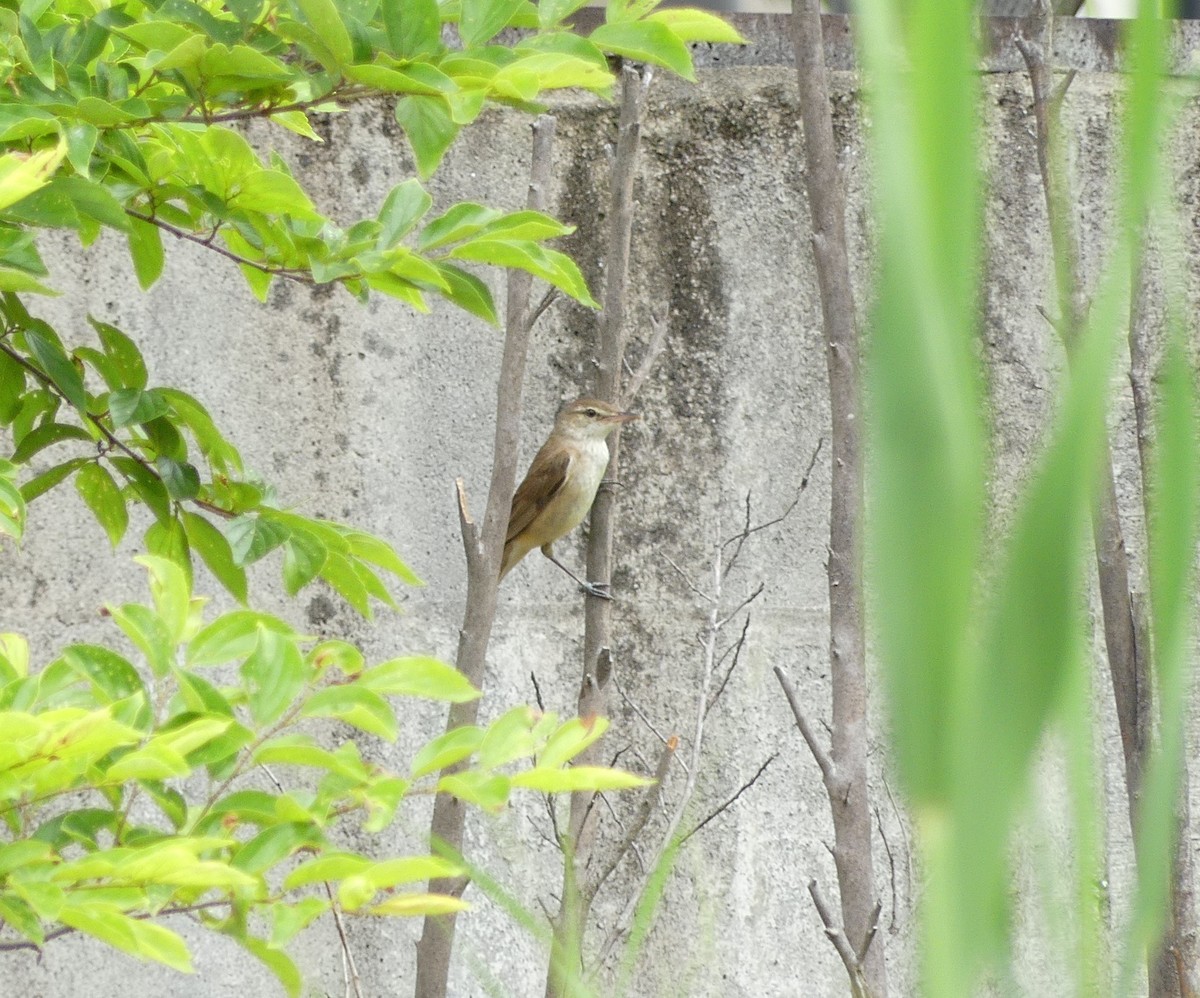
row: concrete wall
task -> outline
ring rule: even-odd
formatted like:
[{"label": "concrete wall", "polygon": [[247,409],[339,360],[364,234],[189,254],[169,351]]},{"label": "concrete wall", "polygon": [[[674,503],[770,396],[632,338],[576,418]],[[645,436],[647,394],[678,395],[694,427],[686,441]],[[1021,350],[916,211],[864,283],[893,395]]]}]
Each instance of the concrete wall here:
[{"label": "concrete wall", "polygon": [[[639,404],[647,419],[626,433],[616,595],[619,683],[660,730],[689,736],[701,662],[694,638],[704,607],[670,562],[703,589],[714,540],[741,528],[748,494],[756,521],[778,517],[796,497],[801,474],[829,422],[820,316],[807,241],[800,136],[790,67],[772,64],[705,68],[696,87],[661,78],[653,87],[637,192],[631,320],[635,360],[651,315],[669,315],[670,343]],[[354,637],[373,659],[420,650],[452,657],[466,586],[451,482],[464,475],[477,510],[485,500],[500,334],[447,306],[424,317],[379,296],[363,308],[338,291],[277,284],[261,306],[227,263],[190,245],[171,245],[165,276],[149,294],[138,294],[122,241],[105,238],[85,253],[65,239],[52,256],[55,281],[71,293],[41,306],[71,341],[88,339],[87,312],[130,330],[147,351],[154,379],[194,391],[287,503],[366,527],[392,540],[429,585],[404,594],[404,609],[367,624],[319,588],[283,601],[272,558],[253,575],[255,597],[316,634]],[[710,720],[695,815],[704,816],[778,751],[779,757],[741,801],[695,837],[679,859],[632,991],[638,996],[844,996],[845,977],[805,892],[813,876],[835,897],[830,820],[818,773],[795,730],[770,668],[786,667],[813,715],[828,717],[826,549],[829,476],[827,443],[798,504],[782,523],[753,537],[725,586],[732,604],[761,582],[745,657]],[[985,76],[989,262],[983,343],[991,387],[998,524],[1034,457],[1052,409],[1062,352],[1038,305],[1053,308],[1027,83],[1021,74]],[[103,601],[143,597],[135,530],[114,556],[71,489],[32,505],[27,544],[6,556],[0,582],[0,629],[28,632],[42,662],[70,640],[115,639],[97,611]],[[503,584],[483,707],[489,717],[533,697],[532,672],[550,709],[571,711],[578,680],[583,621],[581,598],[554,566],[533,555]],[[189,979],[136,963],[76,937],[53,942],[42,957],[5,955],[3,994],[52,998],[158,993],[189,998],[278,992],[254,959],[175,920],[195,944],[198,975]],[[322,205],[345,222],[373,212],[386,190],[412,172],[409,153],[382,103],[331,119],[323,147],[273,132],[256,134],[286,156]],[[597,287],[614,110],[587,98],[560,100],[553,210],[579,227],[568,246]],[[439,204],[469,198],[512,209],[522,198],[528,151],[527,118],[493,109],[463,136],[430,186]],[[471,853],[531,910],[559,888],[559,864],[540,799],[525,796],[499,817],[473,816],[467,833]],[[472,888],[476,910],[462,919],[452,994],[540,995],[545,962],[537,944]],[[536,329],[526,385],[524,461],[531,457],[558,405],[586,388],[595,317],[579,307],[557,304]],[[910,835],[888,796],[885,743],[876,725],[871,751],[882,827],[876,858],[893,995],[911,994],[916,873]],[[1089,275],[1102,257],[1112,171],[1108,159],[1119,79],[1085,71],[1071,87],[1067,116],[1076,138],[1080,216]],[[866,301],[867,169],[855,75],[836,72],[833,95],[860,301]],[[350,921],[350,932],[366,995],[409,995],[418,923]],[[1095,673],[1113,908],[1119,914],[1131,867],[1117,733],[1103,671]],[[312,995],[342,994],[342,968],[334,925],[323,921],[304,934],[297,950]],[[1116,371],[1113,447],[1125,511],[1136,517],[1136,463],[1124,377]],[[1200,115],[1187,107],[1178,139],[1187,246],[1193,250],[1198,179],[1193,159]],[[406,715],[397,746],[363,745],[371,757],[403,768],[417,745],[441,729],[439,710]],[[1028,994],[1060,994],[1063,969],[1035,938],[1019,974]],[[415,800],[372,848],[392,854],[419,850],[428,808]],[[655,739],[619,701],[609,742],[655,758]],[[1042,831],[1025,836],[1034,894],[1062,823],[1049,805]],[[1050,763],[1033,804],[1051,797],[1058,775]],[[578,537],[559,549],[569,564],[583,564]],[[596,912],[610,921],[620,895],[603,895]],[[778,37],[761,36],[761,49],[781,51]],[[778,23],[758,18],[758,32],[778,31]],[[218,592],[201,570],[197,589]]]}]

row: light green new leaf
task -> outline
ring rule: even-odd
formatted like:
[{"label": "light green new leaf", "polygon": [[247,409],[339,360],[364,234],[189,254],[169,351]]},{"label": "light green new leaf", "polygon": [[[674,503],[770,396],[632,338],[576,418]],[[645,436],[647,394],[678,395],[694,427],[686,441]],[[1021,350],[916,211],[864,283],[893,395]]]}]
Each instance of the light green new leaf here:
[{"label": "light green new leaf", "polygon": [[716,15],[700,9],[672,7],[652,12],[643,19],[647,22],[660,23],[668,27],[675,36],[685,43],[699,42],[739,44],[746,44],[746,39],[731,25]]},{"label": "light green new leaf", "polygon": [[448,793],[464,801],[494,813],[502,809],[507,803],[511,793],[512,783],[508,777],[497,774],[488,775],[472,769],[442,777],[438,782],[438,792]]},{"label": "light green new leaf", "polygon": [[54,174],[67,154],[69,148],[66,139],[62,138],[57,145],[31,154],[11,152],[0,157],[0,210],[7,208],[45,185]]},{"label": "light green new leaf", "polygon": [[289,625],[278,618],[252,610],[235,610],[221,616],[202,629],[189,643],[187,657],[188,665],[195,668],[220,664],[248,656],[256,648],[260,628],[272,631],[286,637],[294,637],[295,633]]},{"label": "light green new leaf", "polygon": [[[303,986],[303,978],[295,963],[281,950],[250,936],[235,935],[238,943],[267,967],[280,982],[288,998],[300,998]],[[281,906],[272,906],[272,910],[277,912]],[[320,912],[314,912],[309,920]]]},{"label": "light green new leaf", "polygon": [[359,679],[359,685],[383,694],[412,696],[452,702],[466,702],[482,696],[458,670],[451,665],[429,656],[408,656],[392,659],[364,671]]},{"label": "light green new leaf", "polygon": [[441,915],[470,910],[470,905],[459,898],[437,894],[422,893],[397,895],[367,910],[367,914],[386,916],[410,917],[432,915]]},{"label": "light green new leaf", "polygon": [[648,21],[617,21],[599,26],[588,36],[590,41],[604,51],[636,60],[666,67],[685,79],[694,82],[695,74],[690,52],[682,40],[666,24]]},{"label": "light green new leaf", "polygon": [[187,946],[178,935],[152,921],[133,919],[113,904],[100,902],[72,901],[62,906],[57,916],[62,923],[99,939],[115,948],[144,960],[158,962],[184,973],[193,972]]},{"label": "light green new leaf", "polygon": [[183,570],[173,561],[152,555],[141,555],[132,559],[148,569],[150,588],[157,615],[163,624],[167,635],[172,644],[178,644],[187,624],[190,607],[190,588]]},{"label": "light green new leaf", "polygon": [[608,718],[594,717],[587,720],[573,718],[563,723],[550,737],[538,755],[538,767],[556,768],[565,764],[602,736],[609,726]]},{"label": "light green new leaf", "polygon": [[248,687],[248,703],[252,716],[259,725],[264,726],[277,720],[293,703],[309,679],[310,671],[293,637],[265,627],[260,623],[256,629],[256,641],[254,649],[240,667]]},{"label": "light green new leaf", "polygon": [[353,58],[351,39],[345,25],[333,0],[295,0],[312,28],[320,37],[340,65],[349,64]]},{"label": "light green new leaf", "polygon": [[524,270],[552,284],[582,304],[594,308],[599,307],[593,298],[578,267],[569,256],[528,241],[510,241],[498,238],[475,238],[456,247],[448,255],[453,258],[474,260],[494,265]]},{"label": "light green new leaf", "polygon": [[321,689],[308,698],[301,712],[302,716],[335,718],[369,733],[393,742],[399,730],[394,712],[386,701],[377,693],[360,685],[337,685]]},{"label": "light green new leaf", "polygon": [[416,779],[465,759],[478,749],[482,743],[485,732],[477,726],[464,726],[449,731],[427,743],[414,757],[411,770],[412,777]]},{"label": "light green new leaf", "polygon": [[546,793],[555,793],[585,791],[603,791],[627,789],[650,785],[653,781],[622,770],[603,767],[579,766],[556,770],[540,766],[511,776],[511,786],[535,790]]},{"label": "light green new leaf", "polygon": [[112,702],[138,694],[145,694],[145,688],[137,671],[125,658],[105,647],[88,644],[74,644],[63,650],[61,658],[68,666],[95,685],[103,694],[107,701]]}]

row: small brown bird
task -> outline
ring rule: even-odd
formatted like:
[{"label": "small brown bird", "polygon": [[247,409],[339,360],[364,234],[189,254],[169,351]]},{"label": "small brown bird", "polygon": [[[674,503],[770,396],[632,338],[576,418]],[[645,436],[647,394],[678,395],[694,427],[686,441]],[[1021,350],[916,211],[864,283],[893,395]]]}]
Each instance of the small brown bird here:
[{"label": "small brown bird", "polygon": [[553,555],[552,544],[580,524],[591,508],[609,461],[606,439],[611,432],[625,423],[640,418],[637,414],[622,411],[610,403],[582,397],[559,411],[552,433],[536,455],[513,499],[500,572],[501,580],[531,549],[540,548],[543,554],[576,581],[590,595],[611,599],[604,586],[582,581]]}]

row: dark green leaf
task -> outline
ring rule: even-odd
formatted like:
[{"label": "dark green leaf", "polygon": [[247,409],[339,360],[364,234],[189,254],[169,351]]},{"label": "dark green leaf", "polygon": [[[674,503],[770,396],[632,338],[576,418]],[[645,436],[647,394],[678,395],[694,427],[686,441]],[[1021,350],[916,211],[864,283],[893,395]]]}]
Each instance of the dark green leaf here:
[{"label": "dark green leaf", "polygon": [[155,462],[155,467],[160,475],[170,497],[176,500],[187,500],[195,498],[199,493],[201,483],[197,469],[189,463],[176,461],[166,456],[159,456]]},{"label": "dark green leaf", "polygon": [[494,324],[499,324],[490,290],[485,283],[465,270],[448,263],[438,263],[438,268],[448,286],[448,290],[442,293],[447,299],[472,314]]},{"label": "dark green leaf", "polygon": [[25,385],[25,370],[14,358],[4,351],[0,349],[0,425],[6,425],[12,422],[20,408]]},{"label": "dark green leaf", "polygon": [[446,100],[439,96],[411,95],[398,100],[394,113],[397,121],[405,131],[413,151],[420,176],[425,180],[434,173],[459,130],[459,126],[453,122]]},{"label": "dark green leaf", "polygon": [[99,335],[105,353],[113,362],[122,379],[121,387],[132,389],[144,389],[147,383],[147,372],[143,357],[136,344],[125,334],[115,326],[96,319],[89,314],[88,320]]},{"label": "dark green leaf", "polygon": [[119,544],[129,523],[125,500],[118,486],[108,471],[96,462],[89,462],[80,472],[75,481],[76,490],[104,530],[114,548]]},{"label": "dark green leaf", "polygon": [[287,540],[289,533],[288,529],[270,519],[259,516],[246,515],[231,521],[227,526],[225,532],[231,546],[236,564],[244,566],[253,563]]},{"label": "dark green leaf", "polygon": [[126,479],[137,498],[149,508],[160,521],[169,518],[170,498],[161,480],[140,462],[125,456],[111,456],[110,460],[112,464]]},{"label": "dark green leaf", "polygon": [[57,339],[36,330],[26,329],[23,334],[30,351],[43,371],[54,383],[68,401],[80,412],[86,411],[87,399],[81,375],[64,351]]},{"label": "dark green leaf", "polygon": [[164,263],[164,254],[159,227],[133,217],[128,235],[128,244],[140,286],[145,290],[152,286],[161,275]]},{"label": "dark green leaf", "polygon": [[61,482],[82,466],[92,463],[92,458],[75,458],[51,468],[22,485],[20,491],[22,498],[27,502],[31,502],[35,499]]},{"label": "dark green leaf", "polygon": [[314,579],[325,564],[327,553],[325,545],[316,537],[295,529],[284,545],[283,577],[288,595],[294,596]]},{"label": "dark green leaf", "polygon": [[114,428],[118,428],[133,424],[146,423],[169,412],[169,406],[161,393],[154,389],[145,390],[136,388],[131,388],[112,392],[109,397],[109,411]]},{"label": "dark green leaf", "polygon": [[192,549],[198,552],[205,564],[222,585],[241,603],[246,603],[247,585],[245,570],[234,562],[231,546],[223,534],[204,517],[188,511],[182,513],[183,524]]},{"label": "dark green leaf", "polygon": [[24,464],[33,456],[45,448],[66,440],[80,440],[92,442],[93,438],[84,430],[78,426],[49,422],[44,423],[30,431],[21,441],[13,453],[12,459],[15,463]]}]

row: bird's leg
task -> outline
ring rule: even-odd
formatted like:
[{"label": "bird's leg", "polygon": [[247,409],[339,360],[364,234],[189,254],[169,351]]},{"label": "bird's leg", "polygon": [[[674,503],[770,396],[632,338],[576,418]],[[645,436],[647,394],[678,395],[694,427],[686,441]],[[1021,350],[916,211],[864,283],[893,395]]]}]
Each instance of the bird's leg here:
[{"label": "bird's leg", "polygon": [[551,543],[542,546],[541,551],[547,558],[575,581],[586,594],[599,598],[613,600],[609,591],[610,587],[607,583],[594,583],[582,580],[565,565],[554,556]]}]

